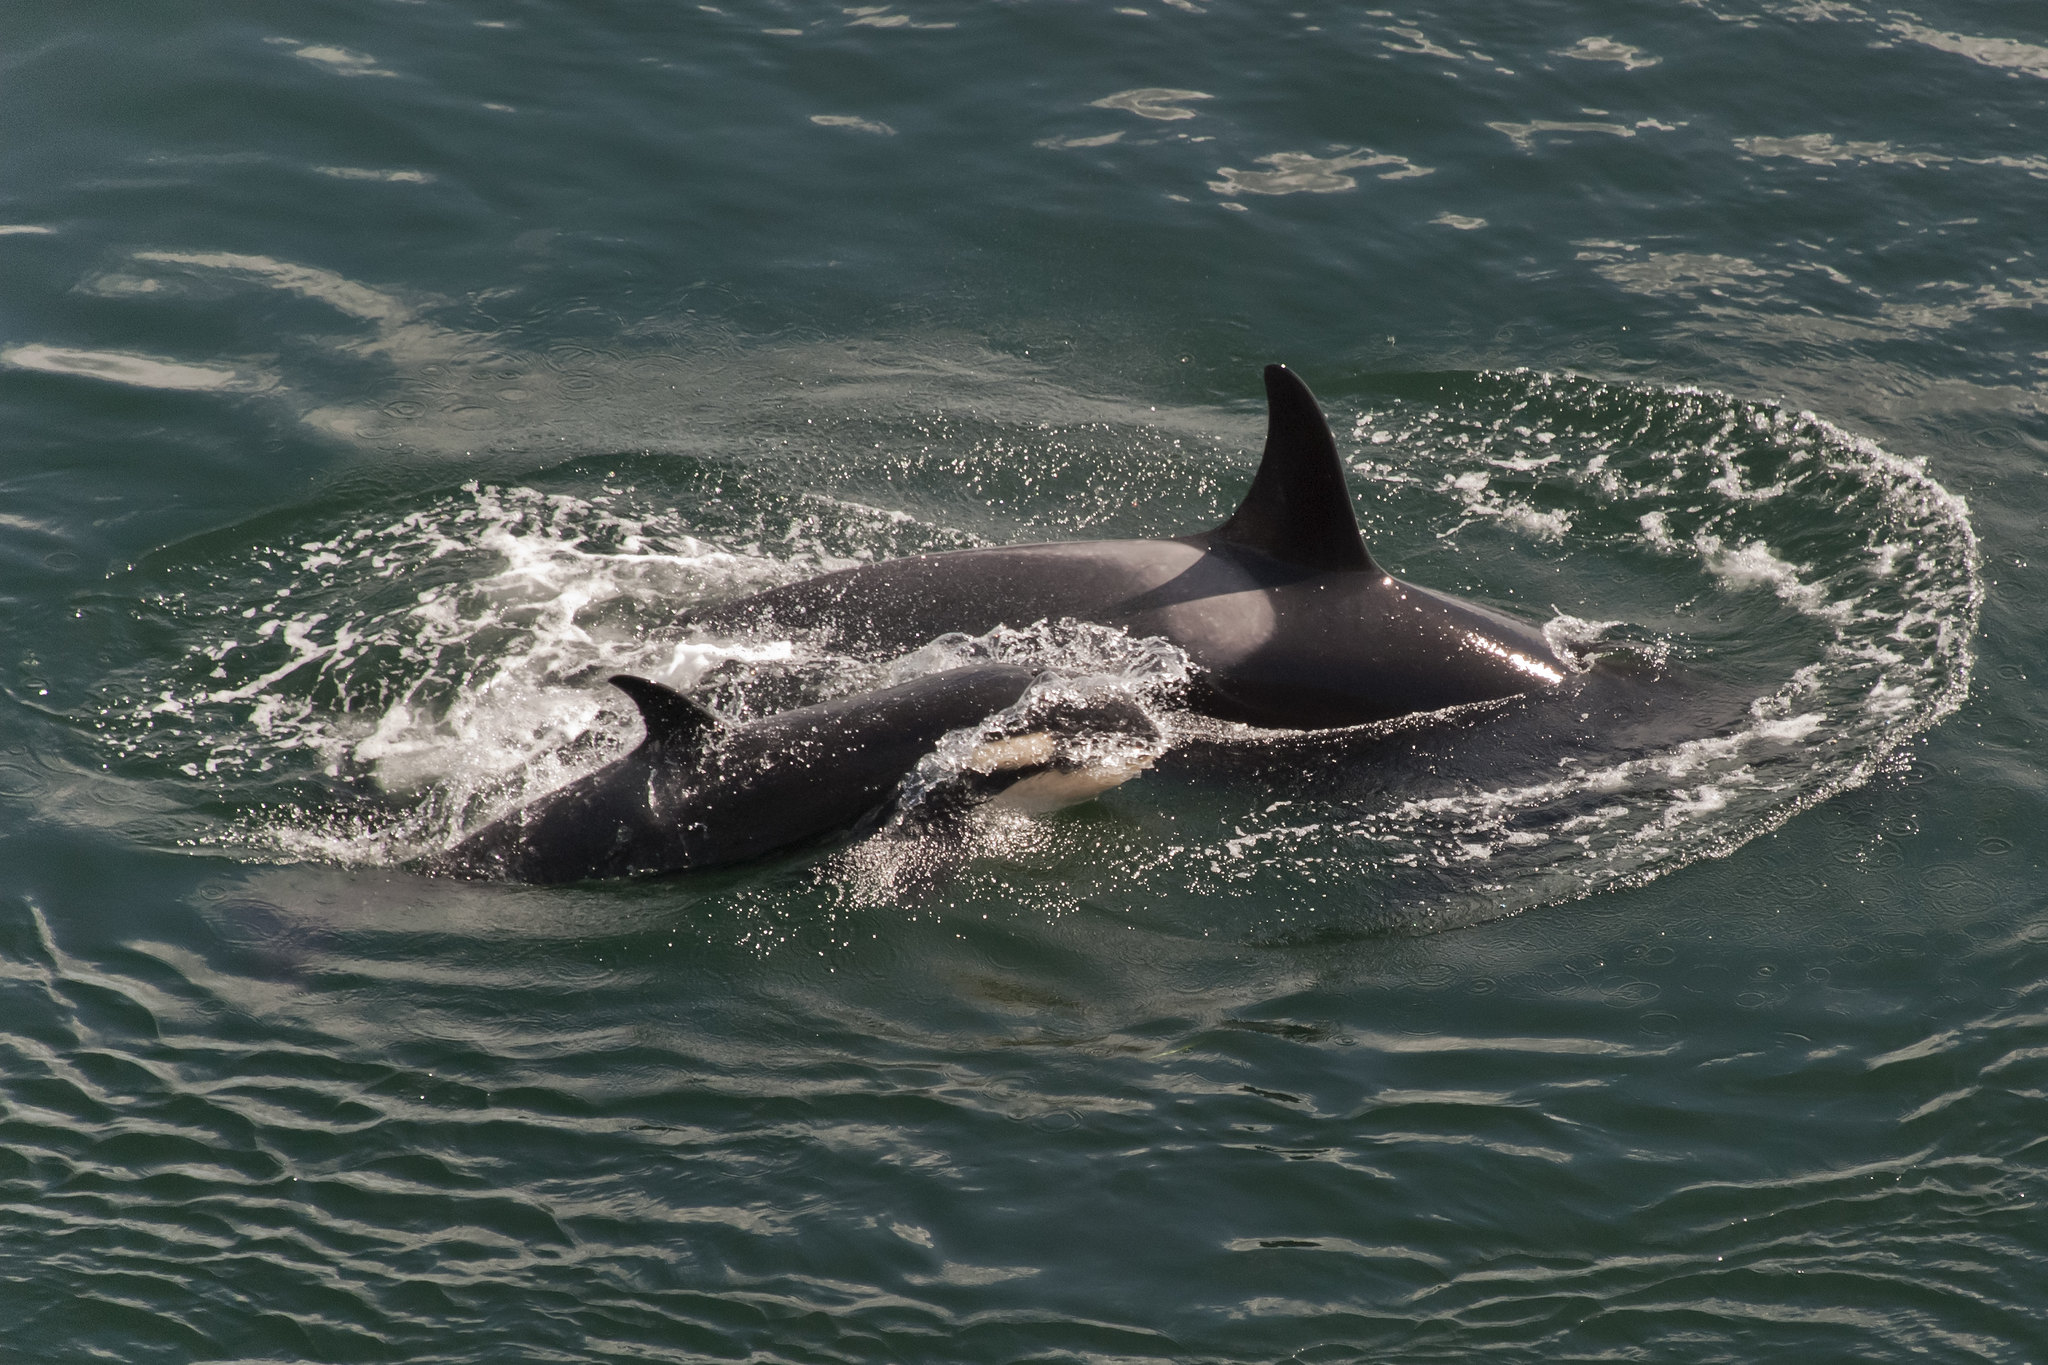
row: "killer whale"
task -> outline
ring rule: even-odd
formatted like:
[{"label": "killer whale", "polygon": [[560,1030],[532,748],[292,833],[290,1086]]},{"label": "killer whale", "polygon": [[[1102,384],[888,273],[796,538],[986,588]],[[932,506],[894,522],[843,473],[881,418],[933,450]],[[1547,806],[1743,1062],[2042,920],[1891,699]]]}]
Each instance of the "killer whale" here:
[{"label": "killer whale", "polygon": [[[683,613],[678,624],[697,633],[806,632],[853,652],[898,655],[944,636],[1070,618],[1166,639],[1187,653],[1191,675],[1178,703],[1220,719],[1294,730],[1352,727],[1558,688],[1573,671],[1535,628],[1489,608],[1393,578],[1376,563],[1362,540],[1334,439],[1314,395],[1286,366],[1267,366],[1268,429],[1260,464],[1238,509],[1218,527],[1169,539],[1056,542],[930,554],[860,566]],[[876,826],[892,809],[907,777],[943,738],[1016,705],[1040,676],[1016,664],[976,664],[734,726],[664,685],[624,675],[611,678],[639,707],[646,737],[631,753],[478,830],[425,864],[436,873],[547,883],[697,870],[738,864]],[[1052,728],[1000,738],[977,749],[937,811],[1008,796],[1023,810],[1041,810],[1083,799],[1132,776],[1147,763],[1077,773],[1052,736],[1058,728],[1159,734],[1142,709],[1127,702],[1055,717]]]},{"label": "killer whale", "polygon": [[[632,752],[489,824],[424,863],[423,870],[469,878],[546,884],[701,870],[740,864],[875,827],[892,811],[905,779],[948,733],[973,727],[1023,701],[1042,675],[1013,664],[975,664],[733,726],[664,684],[625,674],[610,678],[638,707],[645,736]],[[1143,739],[1157,734],[1145,712],[1127,698],[1052,691],[1015,714],[1015,732],[982,734],[933,813],[943,819],[972,804],[996,799],[1033,812],[1086,799],[1141,772],[1149,760],[1078,763],[1073,741],[1106,734]]]},{"label": "killer whale", "polygon": [[1490,608],[1397,579],[1377,565],[1361,536],[1335,441],[1315,396],[1292,370],[1277,364],[1264,368],[1269,423],[1261,463],[1232,517],[1212,529],[1170,538],[1041,543],[934,553],[858,566],[682,613],[678,624],[697,633],[726,636],[767,631],[813,634],[840,649],[877,656],[899,654],[952,631],[979,636],[997,627],[1068,618],[1121,628],[1136,636],[1162,636],[1187,653],[1194,677],[1193,708],[1222,719],[1291,730],[1348,726],[1553,688],[1571,671],[1536,628]]}]

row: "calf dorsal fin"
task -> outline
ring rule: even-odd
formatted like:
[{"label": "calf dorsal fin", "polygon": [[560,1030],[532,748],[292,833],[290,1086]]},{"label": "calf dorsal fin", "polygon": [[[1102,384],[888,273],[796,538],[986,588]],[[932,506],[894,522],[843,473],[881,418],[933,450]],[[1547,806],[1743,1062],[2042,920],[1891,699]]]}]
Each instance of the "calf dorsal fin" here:
[{"label": "calf dorsal fin", "polygon": [[1378,571],[1360,536],[1343,471],[1327,421],[1308,387],[1287,367],[1273,363],[1263,371],[1269,406],[1268,432],[1261,463],[1242,503],[1228,520],[1197,541],[1243,547],[1290,564],[1317,571]]},{"label": "calf dorsal fin", "polygon": [[703,748],[708,738],[722,724],[717,716],[699,703],[660,683],[630,675],[613,675],[609,680],[632,700],[640,711],[647,734],[641,747],[655,747],[674,752],[685,753]]}]

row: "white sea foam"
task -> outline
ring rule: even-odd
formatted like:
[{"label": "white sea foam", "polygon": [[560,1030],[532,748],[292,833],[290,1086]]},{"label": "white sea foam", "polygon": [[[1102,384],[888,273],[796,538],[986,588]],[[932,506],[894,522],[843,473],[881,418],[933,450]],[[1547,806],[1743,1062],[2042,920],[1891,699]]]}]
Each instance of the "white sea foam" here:
[{"label": "white sea foam", "polygon": [[1798,567],[1780,558],[1763,541],[1752,541],[1732,549],[1718,536],[1702,532],[1695,537],[1694,545],[1708,571],[1728,587],[1737,590],[1763,587],[1804,613],[1827,619],[1842,619],[1850,609],[1850,604],[1831,601],[1823,589],[1804,580]]},{"label": "white sea foam", "polygon": [[1382,181],[1433,175],[1433,168],[1416,165],[1400,155],[1360,148],[1324,156],[1290,150],[1256,157],[1270,169],[1258,171],[1221,166],[1216,173],[1222,178],[1208,182],[1208,186],[1216,195],[1283,195],[1299,193],[1326,194],[1356,189],[1358,181],[1349,171],[1385,167],[1393,168],[1373,172]]},{"label": "white sea foam", "polygon": [[0,350],[0,363],[22,369],[87,378],[149,389],[200,391],[262,388],[269,382],[261,376],[247,375],[228,367],[183,362],[139,353],[31,344]]}]

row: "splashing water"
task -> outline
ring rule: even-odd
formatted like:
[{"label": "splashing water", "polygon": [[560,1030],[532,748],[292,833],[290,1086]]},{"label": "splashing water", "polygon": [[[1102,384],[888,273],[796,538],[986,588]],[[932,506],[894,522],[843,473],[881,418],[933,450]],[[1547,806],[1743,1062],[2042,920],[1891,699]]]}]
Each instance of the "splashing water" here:
[{"label": "splashing water", "polygon": [[[977,543],[977,537],[882,507],[882,494],[828,498],[717,469],[646,461],[632,482],[605,466],[565,465],[518,487],[475,483],[384,514],[217,536],[142,566],[144,613],[173,646],[107,682],[97,737],[114,762],[205,790],[221,812],[189,837],[271,857],[400,862],[623,752],[639,734],[633,712],[601,679],[627,671],[694,692],[736,720],[975,661],[1029,662],[1052,676],[1008,714],[942,744],[905,786],[909,808],[959,776],[977,744],[1018,729],[1053,700],[1121,694],[1164,723],[1158,737],[1093,735],[1102,762],[1159,763],[1159,771],[1108,799],[1116,819],[989,817],[1007,835],[950,865],[948,894],[1050,911],[1165,894],[1291,904],[1267,930],[1281,934],[1453,925],[1648,878],[1732,848],[1878,771],[1965,695],[1981,587],[1968,511],[1919,467],[1809,415],[1693,390],[1655,390],[1529,373],[1388,377],[1346,406],[1332,402],[1370,545],[1408,578],[1537,617],[1560,653],[1587,666],[1554,695],[1350,731],[1285,735],[1175,721],[1165,705],[1186,664],[1170,646],[1079,623],[1020,623],[983,637],[947,636],[899,660],[848,659],[805,639],[695,639],[671,625],[681,607],[876,558]],[[1092,422],[1082,434],[958,418],[945,428],[973,458],[1015,461],[1033,439],[1118,444],[1116,428]],[[1160,483],[1223,484],[1202,441],[1149,455]],[[845,857],[805,875],[861,881]],[[896,883],[868,876],[868,900]]]}]

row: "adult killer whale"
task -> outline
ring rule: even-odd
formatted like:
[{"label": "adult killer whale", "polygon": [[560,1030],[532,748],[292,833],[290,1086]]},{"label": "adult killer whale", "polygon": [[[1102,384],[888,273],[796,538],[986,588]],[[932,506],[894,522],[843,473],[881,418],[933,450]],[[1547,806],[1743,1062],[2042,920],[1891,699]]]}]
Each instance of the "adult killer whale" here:
[{"label": "adult killer whale", "polygon": [[1188,654],[1194,680],[1190,705],[1215,717],[1263,726],[1303,729],[1353,725],[1555,687],[1570,671],[1537,629],[1488,608],[1398,580],[1378,567],[1362,540],[1330,428],[1310,390],[1291,370],[1267,365],[1268,429],[1261,463],[1239,508],[1216,528],[1174,538],[1043,543],[927,554],[855,567],[684,613],[679,624],[706,634],[800,631],[857,653],[901,653],[950,632],[980,635],[999,626],[1069,618],[1123,628],[1134,636],[1162,636]]},{"label": "adult killer whale", "polygon": [[[610,679],[638,705],[646,735],[634,751],[474,832],[450,849],[423,861],[424,870],[473,878],[551,883],[708,869],[742,863],[876,826],[895,808],[906,778],[949,732],[974,727],[1001,713],[1006,724],[984,726],[952,782],[925,816],[943,818],[990,799],[1028,811],[1051,809],[1091,797],[1150,766],[1143,746],[1158,733],[1141,708],[1125,697],[1033,688],[1042,675],[1010,663],[966,666],[738,725],[726,725],[703,706],[659,683],[623,674]],[[1085,741],[1103,736],[1139,741],[1107,756]]]}]

